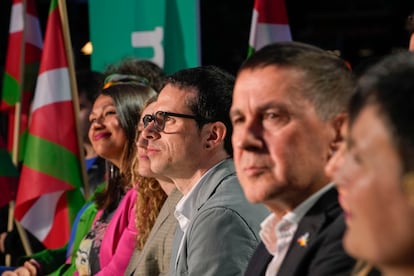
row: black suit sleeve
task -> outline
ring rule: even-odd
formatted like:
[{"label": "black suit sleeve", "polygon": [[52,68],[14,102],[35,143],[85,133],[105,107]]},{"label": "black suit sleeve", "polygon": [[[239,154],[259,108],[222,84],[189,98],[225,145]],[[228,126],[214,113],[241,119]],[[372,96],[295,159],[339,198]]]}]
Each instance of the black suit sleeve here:
[{"label": "black suit sleeve", "polygon": [[320,243],[316,252],[314,252],[315,256],[311,260],[307,273],[302,275],[323,276],[329,276],[333,275],[337,276],[344,275],[349,276],[355,264],[355,260],[349,256],[347,254],[344,250],[342,243],[342,239],[345,229],[343,215],[341,214],[332,224],[329,228],[325,229],[325,234],[321,235]]}]

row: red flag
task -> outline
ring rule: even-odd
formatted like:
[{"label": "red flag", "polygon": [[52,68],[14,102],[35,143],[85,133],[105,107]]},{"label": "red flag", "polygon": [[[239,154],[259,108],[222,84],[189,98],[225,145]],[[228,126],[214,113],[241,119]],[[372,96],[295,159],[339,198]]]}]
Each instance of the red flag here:
[{"label": "red flag", "polygon": [[255,0],[250,31],[249,46],[249,56],[255,51],[270,43],[286,41],[292,41],[290,29],[288,22],[288,18],[284,0]]},{"label": "red flag", "polygon": [[23,226],[44,243],[45,247],[52,248],[61,247],[68,241],[72,222],[84,202],[83,196],[81,192],[82,182],[81,164],[73,100],[70,85],[70,79],[68,65],[68,58],[66,54],[60,13],[57,0],[52,0],[46,30],[44,47],[32,107],[32,111],[23,164],[16,201],[15,216]]},{"label": "red flag", "polygon": [[[8,130],[7,147],[10,152],[13,150],[13,146],[20,146],[20,153],[23,154],[24,140],[24,134],[27,130],[28,118],[30,103],[33,93],[40,59],[41,51],[43,47],[40,25],[35,6],[33,0],[25,0],[26,6],[24,6],[23,0],[13,0],[9,31],[8,50],[6,60],[5,72],[3,80],[2,100],[0,103],[0,110],[7,111],[8,117]],[[17,102],[21,103],[20,130],[18,140],[21,145],[13,145],[14,139],[15,115],[15,106]]]}]

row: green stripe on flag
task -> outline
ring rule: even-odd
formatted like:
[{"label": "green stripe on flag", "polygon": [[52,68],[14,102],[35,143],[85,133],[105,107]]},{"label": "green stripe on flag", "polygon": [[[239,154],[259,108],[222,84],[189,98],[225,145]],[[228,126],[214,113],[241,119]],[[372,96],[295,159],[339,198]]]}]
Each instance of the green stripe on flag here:
[{"label": "green stripe on flag", "polygon": [[29,133],[27,127],[20,136],[19,143],[20,147],[19,148],[19,160],[22,161],[25,155],[26,145],[27,138]]},{"label": "green stripe on flag", "polygon": [[4,75],[3,84],[3,93],[2,97],[3,101],[7,103],[9,105],[13,105],[20,100],[19,84],[11,75],[6,72]]},{"label": "green stripe on flag", "polygon": [[[21,134],[19,140],[19,161],[22,161],[24,159],[26,147],[25,147],[27,139],[28,134],[28,130],[26,128]],[[9,152],[12,157],[14,153],[14,152],[13,149]]]},{"label": "green stripe on flag", "polygon": [[[62,180],[78,188],[82,187],[79,162],[78,157],[68,150],[56,144],[33,135],[29,133],[27,139],[25,158],[24,161],[25,165],[33,169]],[[45,158],[38,158],[42,156]]]},{"label": "green stripe on flag", "polygon": [[66,192],[66,197],[67,199],[69,212],[70,222],[73,223],[79,210],[81,209],[85,202],[84,196],[79,188],[74,190],[71,190]]},{"label": "green stripe on flag", "polygon": [[254,54],[255,50],[255,48],[251,46],[249,46],[248,49],[248,55],[247,56],[249,57]]},{"label": "green stripe on flag", "polygon": [[49,14],[56,8],[58,7],[58,1],[56,0],[52,0],[50,6],[49,10]]}]

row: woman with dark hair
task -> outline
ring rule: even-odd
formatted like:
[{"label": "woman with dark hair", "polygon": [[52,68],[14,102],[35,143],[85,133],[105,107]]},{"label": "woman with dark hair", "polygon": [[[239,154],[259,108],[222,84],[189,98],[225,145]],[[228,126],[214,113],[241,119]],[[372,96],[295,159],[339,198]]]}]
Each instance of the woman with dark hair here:
[{"label": "woman with dark hair", "polygon": [[364,73],[359,81],[357,89],[349,104],[349,125],[346,149],[343,154],[330,164],[330,170],[339,191],[339,198],[345,214],[347,227],[343,240],[344,247],[349,254],[361,260],[354,275],[372,275],[374,266],[384,275],[414,275],[414,201],[414,145],[414,57],[412,53],[405,52],[387,57]]},{"label": "woman with dark hair", "polygon": [[[122,81],[114,83],[102,91],[96,100],[89,118],[91,123],[89,131],[89,137],[94,148],[98,155],[108,160],[108,171],[109,177],[106,189],[101,193],[96,194],[95,199],[96,206],[99,210],[92,228],[82,241],[78,249],[76,262],[77,270],[76,275],[122,275],[127,266],[130,257],[133,251],[138,232],[135,223],[135,204],[137,197],[137,192],[132,179],[132,163],[136,154],[135,137],[136,129],[142,108],[146,100],[156,94],[154,90],[148,86],[133,81],[129,82]],[[146,213],[153,206],[145,206],[148,210],[138,210]],[[141,183],[135,185],[145,185],[145,180]]]},{"label": "woman with dark hair", "polygon": [[[143,76],[112,74],[107,77],[104,83],[104,88],[97,98],[89,118],[91,125],[89,132],[89,136],[92,146],[99,156],[108,161],[108,182],[106,188],[103,192],[95,194],[95,204],[90,205],[82,214],[80,220],[84,223],[77,225],[75,240],[69,257],[65,265],[57,260],[52,260],[61,265],[57,268],[43,265],[35,260],[26,261],[24,265],[3,275],[29,275],[33,276],[46,274],[61,275],[73,275],[77,268],[75,263],[77,262],[81,271],[85,270],[86,274],[75,272],[81,275],[107,274],[122,275],[128,263],[131,254],[138,240],[139,244],[143,244],[155,220],[135,224],[135,215],[143,217],[147,214],[157,215],[165,199],[165,194],[155,179],[132,175],[132,163],[136,156],[136,147],[135,142],[136,127],[144,104],[148,98],[155,97],[156,93],[152,88],[152,83]],[[92,229],[82,243],[82,248],[78,250],[79,244],[84,236],[88,231],[96,213],[97,207],[100,211],[96,216]],[[151,199],[143,204],[137,204],[138,208],[134,208],[136,200]],[[142,237],[136,233],[144,233]]]}]

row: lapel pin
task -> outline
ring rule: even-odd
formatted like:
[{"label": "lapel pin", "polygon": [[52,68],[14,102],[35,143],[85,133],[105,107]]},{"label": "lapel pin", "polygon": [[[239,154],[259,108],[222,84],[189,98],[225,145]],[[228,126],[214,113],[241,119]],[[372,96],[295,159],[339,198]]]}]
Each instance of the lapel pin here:
[{"label": "lapel pin", "polygon": [[297,239],[297,243],[302,247],[307,247],[307,246],[309,239],[309,232],[306,232],[305,234],[301,236]]}]

